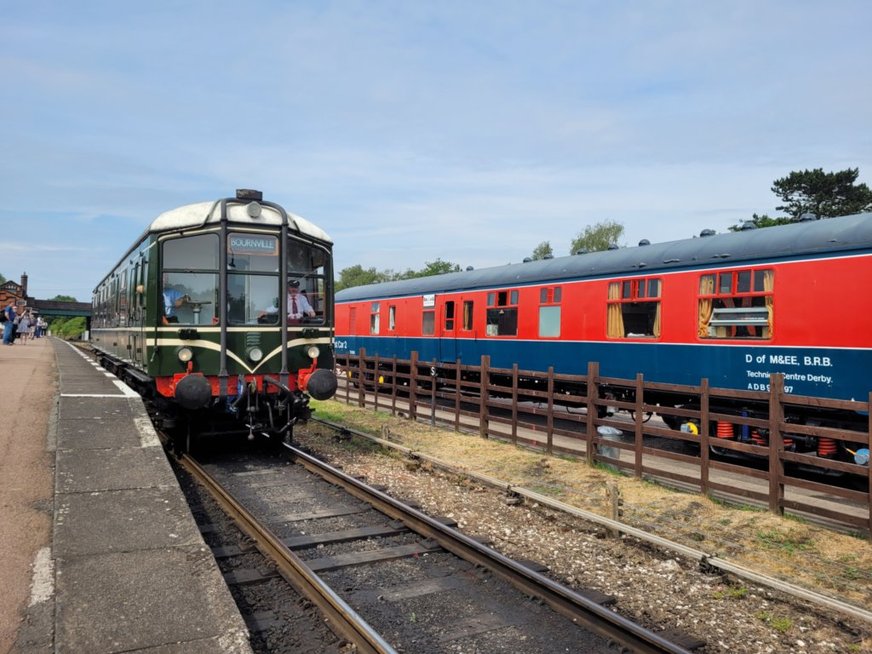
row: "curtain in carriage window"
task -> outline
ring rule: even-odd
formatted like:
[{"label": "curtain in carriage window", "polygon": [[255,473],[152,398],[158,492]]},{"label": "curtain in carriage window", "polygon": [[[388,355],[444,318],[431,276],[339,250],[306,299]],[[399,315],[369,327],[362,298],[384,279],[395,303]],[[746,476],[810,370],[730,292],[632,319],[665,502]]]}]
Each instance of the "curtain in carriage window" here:
[{"label": "curtain in carriage window", "polygon": [[710,296],[714,293],[715,285],[715,275],[702,275],[700,279],[699,296],[699,317],[698,336],[703,338],[709,336],[709,326],[713,313],[713,298]]},{"label": "curtain in carriage window", "polygon": [[[608,305],[607,322],[607,336],[610,338],[621,338],[625,336],[621,304],[618,302],[610,302]],[[610,282],[608,290],[608,300],[620,300],[622,286],[621,282]]]}]

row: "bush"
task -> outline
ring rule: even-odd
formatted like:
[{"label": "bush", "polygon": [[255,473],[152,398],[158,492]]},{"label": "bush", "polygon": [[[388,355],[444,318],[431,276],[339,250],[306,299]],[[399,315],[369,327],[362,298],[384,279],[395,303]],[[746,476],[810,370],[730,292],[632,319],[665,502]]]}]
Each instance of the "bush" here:
[{"label": "bush", "polygon": [[51,321],[49,328],[54,336],[68,340],[79,340],[86,329],[86,319],[83,317],[67,318],[57,318]]}]

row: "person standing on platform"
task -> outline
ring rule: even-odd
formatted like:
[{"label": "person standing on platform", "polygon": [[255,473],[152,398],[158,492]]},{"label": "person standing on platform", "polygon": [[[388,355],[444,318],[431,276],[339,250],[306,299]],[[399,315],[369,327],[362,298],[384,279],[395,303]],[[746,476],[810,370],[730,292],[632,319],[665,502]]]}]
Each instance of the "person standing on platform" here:
[{"label": "person standing on platform", "polygon": [[10,300],[7,307],[3,310],[6,320],[3,325],[3,344],[8,345],[13,345],[14,333],[16,327],[15,323],[17,319],[17,314],[14,301]]},{"label": "person standing on platform", "polygon": [[32,317],[29,310],[25,310],[18,320],[17,332],[17,336],[21,341],[22,344],[26,344],[29,336],[30,336],[30,329]]}]

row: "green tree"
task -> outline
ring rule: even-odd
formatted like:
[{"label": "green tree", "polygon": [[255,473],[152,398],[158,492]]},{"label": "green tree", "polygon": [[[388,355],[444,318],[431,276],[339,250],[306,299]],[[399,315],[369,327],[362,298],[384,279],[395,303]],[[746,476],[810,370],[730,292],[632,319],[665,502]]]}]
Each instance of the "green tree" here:
[{"label": "green tree", "polygon": [[0,274],[0,284],[4,284],[7,280],[4,275]]},{"label": "green tree", "polygon": [[603,221],[593,225],[589,225],[580,233],[575,238],[572,242],[570,248],[570,255],[580,250],[595,251],[607,250],[611,246],[617,246],[618,242],[624,231],[624,226],[614,221]]},{"label": "green tree", "polygon": [[794,171],[785,177],[774,181],[771,190],[784,202],[777,209],[788,213],[791,220],[796,221],[805,214],[814,214],[818,219],[852,214],[872,210],[872,192],[865,183],[855,184],[859,173],[857,168],[828,173],[819,168],[814,170]]},{"label": "green tree", "polygon": [[399,279],[405,279],[425,277],[447,273],[460,271],[460,267],[458,264],[446,261],[442,261],[440,257],[434,261],[426,262],[424,267],[417,271],[408,270],[397,277]]},{"label": "green tree", "polygon": [[51,301],[74,302],[79,301],[74,297],[66,295],[57,295],[49,300]]},{"label": "green tree", "polygon": [[551,245],[549,241],[544,241],[537,245],[533,251],[530,259],[537,260],[541,260],[553,255],[553,250]]},{"label": "green tree", "polygon": [[335,287],[337,291],[347,288],[372,284],[388,280],[386,273],[377,271],[374,267],[365,269],[360,264],[356,264],[340,271]]},{"label": "green tree", "polygon": [[[754,213],[750,221],[747,221],[753,223],[756,227],[761,228],[769,227],[791,223],[792,219],[785,217],[780,217],[772,218],[766,214],[760,215]],[[730,231],[742,231],[744,224],[743,222],[738,225],[728,227]]]}]

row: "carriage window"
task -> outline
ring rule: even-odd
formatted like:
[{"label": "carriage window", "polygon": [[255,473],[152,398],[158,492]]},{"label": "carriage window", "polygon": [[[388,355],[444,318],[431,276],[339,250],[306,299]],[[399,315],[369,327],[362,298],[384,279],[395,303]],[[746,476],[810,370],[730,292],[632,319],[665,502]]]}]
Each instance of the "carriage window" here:
[{"label": "carriage window", "polygon": [[396,327],[396,305],[389,305],[389,325],[388,327],[389,331],[394,331]]},{"label": "carriage window", "polygon": [[435,311],[424,311],[422,318],[422,335],[429,336],[434,335],[435,331]]},{"label": "carriage window", "polygon": [[607,338],[632,338],[659,337],[661,330],[661,282],[659,278],[633,278],[609,283],[607,307]]},{"label": "carriage window", "polygon": [[494,308],[488,308],[486,316],[487,320],[486,331],[486,336],[516,336],[518,324],[518,290],[512,291],[500,291],[488,295],[489,307],[491,306],[491,298],[493,294],[496,304]]},{"label": "carriage window", "polygon": [[722,272],[717,274],[708,274],[700,276],[698,308],[698,335],[702,338],[768,339],[772,337],[773,299],[774,273],[771,269],[745,269],[747,270]]},{"label": "carriage window", "polygon": [[447,301],[445,304],[445,331],[453,331],[454,329],[455,320],[454,311],[455,305],[454,301]]},{"label": "carriage window", "polygon": [[474,305],[473,301],[463,301],[463,318],[462,329],[466,331],[472,330],[473,326],[473,311]]},{"label": "carriage window", "polygon": [[370,334],[379,334],[380,322],[380,306],[377,302],[375,303],[371,303],[370,320]]},{"label": "carriage window", "polygon": [[552,338],[560,336],[561,308],[559,304],[561,296],[560,291],[560,287],[547,287],[540,290],[539,325],[539,336],[543,338]]}]

